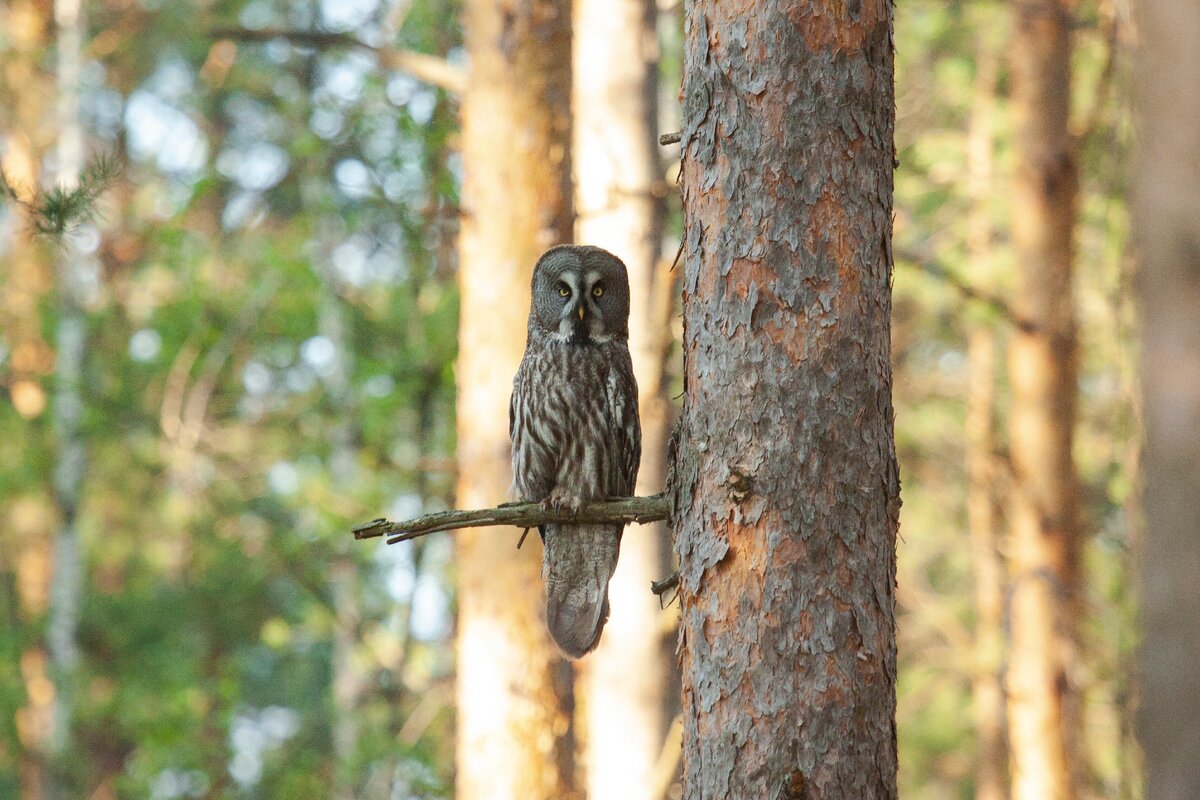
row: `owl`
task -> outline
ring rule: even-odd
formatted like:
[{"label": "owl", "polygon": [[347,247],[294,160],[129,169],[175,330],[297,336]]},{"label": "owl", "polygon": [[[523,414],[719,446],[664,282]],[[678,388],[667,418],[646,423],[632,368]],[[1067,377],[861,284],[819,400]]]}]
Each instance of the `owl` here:
[{"label": "owl", "polygon": [[[628,345],[629,283],[626,268],[616,256],[598,247],[564,245],[549,250],[538,260],[533,273],[526,349],[515,379],[509,413],[514,494],[521,500],[537,501],[548,507],[576,509],[586,502],[633,494],[640,457],[641,439],[636,386]],[[608,584],[616,567],[623,524],[548,524],[541,526],[547,626],[559,649],[576,659],[596,647],[608,615]]]}]

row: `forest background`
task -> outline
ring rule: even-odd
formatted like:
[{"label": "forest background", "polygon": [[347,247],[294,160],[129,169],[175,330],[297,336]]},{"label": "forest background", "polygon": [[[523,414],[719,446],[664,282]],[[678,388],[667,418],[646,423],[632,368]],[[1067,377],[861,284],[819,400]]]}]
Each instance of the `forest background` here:
[{"label": "forest background", "polygon": [[[0,8],[0,158],[13,193],[0,209],[0,455],[0,797],[38,798],[61,786],[69,797],[325,797],[445,797],[455,790],[457,569],[449,533],[393,547],[351,541],[349,528],[374,516],[407,517],[455,505],[462,90],[469,75],[458,2],[237,2],[13,0]],[[1013,333],[1013,122],[1009,104],[1011,7],[1003,3],[909,1],[896,10],[897,146],[893,355],[897,447],[904,486],[898,568],[900,793],[907,798],[978,797],[997,752],[980,733],[1003,722],[982,708],[1008,656],[1004,621],[1009,383],[1003,352]],[[1075,7],[1071,116],[1079,176],[1075,264],[1080,368],[1075,430],[1084,541],[1081,627],[1069,677],[1079,696],[1082,797],[1142,797],[1138,749],[1133,736],[1135,608],[1133,553],[1141,533],[1139,409],[1127,199],[1131,140],[1130,65],[1136,27],[1123,0],[1082,0]],[[666,1],[647,16],[658,77],[651,139],[678,130],[683,6]],[[38,191],[73,182],[102,153],[119,160],[93,215],[58,233],[38,233]],[[657,148],[658,271],[668,286],[683,227],[677,185],[679,147]],[[665,646],[662,658],[637,668],[672,676],[673,611],[649,615]],[[665,771],[662,796],[676,796],[671,726],[649,759]],[[664,359],[663,396],[680,395],[677,350]],[[676,708],[669,694],[656,700],[668,721]],[[663,326],[678,340],[677,312]]]}]

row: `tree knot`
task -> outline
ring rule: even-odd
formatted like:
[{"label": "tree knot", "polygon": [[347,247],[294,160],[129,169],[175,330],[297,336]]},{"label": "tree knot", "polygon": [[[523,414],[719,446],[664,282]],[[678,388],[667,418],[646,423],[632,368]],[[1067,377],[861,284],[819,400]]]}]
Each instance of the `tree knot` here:
[{"label": "tree knot", "polygon": [[749,470],[743,465],[735,465],[730,468],[730,474],[727,482],[729,498],[736,504],[742,504],[753,492],[753,478],[748,474]]}]

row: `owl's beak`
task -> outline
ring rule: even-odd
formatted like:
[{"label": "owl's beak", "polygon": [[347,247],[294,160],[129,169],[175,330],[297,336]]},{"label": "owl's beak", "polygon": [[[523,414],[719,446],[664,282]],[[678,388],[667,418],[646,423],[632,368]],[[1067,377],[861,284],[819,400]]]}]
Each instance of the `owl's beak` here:
[{"label": "owl's beak", "polygon": [[586,309],[584,304],[580,303],[578,307],[578,316],[580,321],[583,321],[585,319],[585,315]]}]

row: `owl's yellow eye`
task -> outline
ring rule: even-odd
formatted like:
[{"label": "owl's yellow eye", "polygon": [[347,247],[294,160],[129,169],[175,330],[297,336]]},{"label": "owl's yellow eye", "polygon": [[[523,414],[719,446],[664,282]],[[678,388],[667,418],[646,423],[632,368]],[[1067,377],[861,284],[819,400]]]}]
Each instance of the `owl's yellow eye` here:
[{"label": "owl's yellow eye", "polygon": [[597,298],[603,297],[604,292],[604,286],[597,284],[592,290],[592,295]]},{"label": "owl's yellow eye", "polygon": [[571,293],[569,287],[564,284],[560,284],[558,290],[559,295],[563,297],[569,297]]}]

